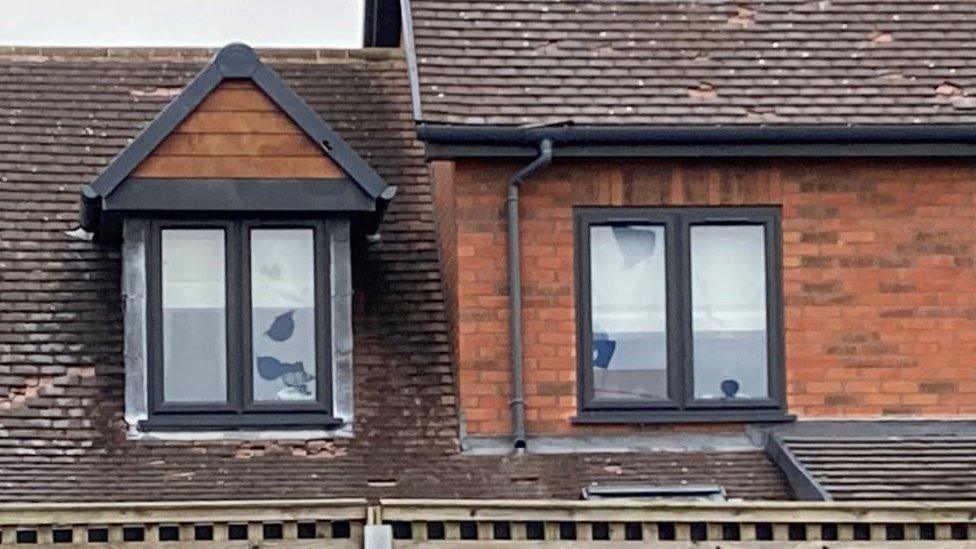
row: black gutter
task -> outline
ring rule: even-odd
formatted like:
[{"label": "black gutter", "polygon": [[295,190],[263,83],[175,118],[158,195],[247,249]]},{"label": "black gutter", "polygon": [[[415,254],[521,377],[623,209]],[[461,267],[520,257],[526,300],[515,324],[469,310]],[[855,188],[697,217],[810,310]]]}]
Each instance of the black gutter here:
[{"label": "black gutter", "polygon": [[508,190],[506,202],[507,217],[509,294],[512,385],[512,427],[513,445],[516,452],[523,452],[526,446],[523,354],[521,276],[519,212],[519,188],[528,176],[552,162],[553,146],[551,140],[543,139],[538,143],[538,156],[512,176],[508,182]]},{"label": "black gutter", "polygon": [[547,138],[557,146],[557,156],[674,156],[683,157],[706,156],[919,156],[972,156],[976,151],[976,124],[858,125],[722,125],[680,126],[591,125],[505,126],[448,125],[425,123],[418,125],[418,136],[427,142],[430,157],[531,156],[534,145]]}]

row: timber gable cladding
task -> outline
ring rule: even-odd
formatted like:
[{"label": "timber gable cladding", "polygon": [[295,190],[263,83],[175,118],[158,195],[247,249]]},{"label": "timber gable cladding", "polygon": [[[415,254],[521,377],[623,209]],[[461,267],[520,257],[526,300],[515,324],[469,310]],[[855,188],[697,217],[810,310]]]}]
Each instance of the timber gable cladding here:
[{"label": "timber gable cladding", "polygon": [[131,174],[137,178],[303,178],[336,179],[345,177],[345,173],[269,97],[248,79],[226,80],[215,88]]},{"label": "timber gable cladding", "polygon": [[[262,63],[248,45],[235,43],[222,48],[214,58],[99,175],[82,189],[80,225],[103,240],[117,240],[121,233],[121,220],[132,212],[185,211],[346,212],[367,213],[358,220],[367,232],[373,232],[395,192],[355,151],[270,68]],[[307,137],[293,152],[280,148],[287,143],[275,142],[278,134]],[[173,179],[183,180],[178,191],[168,183]],[[319,154],[313,154],[308,146],[310,140]],[[260,184],[243,184],[258,179]],[[298,181],[291,189],[283,186]]]}]

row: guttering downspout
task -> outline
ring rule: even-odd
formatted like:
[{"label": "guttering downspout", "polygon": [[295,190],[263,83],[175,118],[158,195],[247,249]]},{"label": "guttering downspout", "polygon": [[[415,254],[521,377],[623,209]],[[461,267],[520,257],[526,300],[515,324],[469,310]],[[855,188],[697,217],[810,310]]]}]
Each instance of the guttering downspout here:
[{"label": "guttering downspout", "polygon": [[524,453],[526,446],[523,355],[521,275],[519,213],[519,188],[526,178],[538,170],[550,164],[552,160],[553,147],[551,139],[544,138],[538,144],[539,154],[534,160],[515,173],[509,181],[506,204],[507,213],[508,261],[509,295],[512,387],[512,428],[513,446],[516,453]]}]

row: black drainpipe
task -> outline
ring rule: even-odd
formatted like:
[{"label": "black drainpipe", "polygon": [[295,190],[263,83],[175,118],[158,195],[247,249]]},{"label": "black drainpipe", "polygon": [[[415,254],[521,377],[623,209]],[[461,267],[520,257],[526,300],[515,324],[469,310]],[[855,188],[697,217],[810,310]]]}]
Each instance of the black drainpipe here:
[{"label": "black drainpipe", "polygon": [[515,173],[508,182],[507,209],[508,262],[511,357],[512,381],[512,432],[514,449],[518,453],[524,452],[526,447],[523,359],[521,272],[520,248],[519,207],[519,188],[526,178],[538,170],[550,164],[552,160],[553,147],[551,139],[545,138],[539,142],[539,155],[531,162]]}]

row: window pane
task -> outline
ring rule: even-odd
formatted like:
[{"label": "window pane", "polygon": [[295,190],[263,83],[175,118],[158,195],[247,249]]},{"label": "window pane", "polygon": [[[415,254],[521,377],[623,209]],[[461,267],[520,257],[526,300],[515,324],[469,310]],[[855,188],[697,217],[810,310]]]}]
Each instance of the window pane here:
[{"label": "window pane", "polygon": [[254,401],[313,400],[317,397],[314,378],[316,374],[314,290],[314,238],[312,229],[256,229],[251,231],[251,271],[252,337],[254,362],[253,397]]},{"label": "window pane", "polygon": [[662,226],[636,225],[592,226],[590,239],[592,332],[593,352],[592,363],[595,399],[647,399],[662,400],[667,398],[666,299],[665,270],[665,232]]},{"label": "window pane", "polygon": [[189,230],[166,229],[161,233],[162,261],[163,369],[163,399],[167,402],[225,402],[227,396],[225,270],[224,231],[219,229]]},{"label": "window pane", "polygon": [[756,225],[740,226],[695,226],[691,227],[692,314],[695,398],[703,399],[742,398],[766,398],[768,394],[767,369],[766,264],[763,226]]}]

